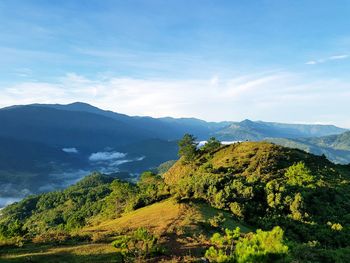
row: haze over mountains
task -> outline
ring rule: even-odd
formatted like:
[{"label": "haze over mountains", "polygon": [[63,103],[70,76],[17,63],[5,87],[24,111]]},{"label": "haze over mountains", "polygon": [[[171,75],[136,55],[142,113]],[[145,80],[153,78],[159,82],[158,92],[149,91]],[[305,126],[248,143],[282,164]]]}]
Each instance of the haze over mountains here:
[{"label": "haze over mountains", "polygon": [[304,151],[319,155],[324,155],[330,160],[336,163],[340,163],[345,164],[350,163],[350,132],[348,131],[341,134],[325,136],[321,137],[301,138],[288,139],[286,138],[273,138],[267,139],[270,141],[280,145],[292,148],[296,148],[304,150]]},{"label": "haze over mountains", "polygon": [[[331,125],[286,124],[245,120],[241,122],[224,121],[220,122],[208,122],[193,118],[159,118],[132,116],[102,110],[88,104],[78,102],[66,105],[52,104],[39,104],[12,106],[0,109],[0,197],[2,201],[0,207],[13,198],[22,197],[27,194],[52,190],[62,188],[75,182],[90,172],[95,170],[107,173],[118,173],[117,176],[130,179],[134,178],[144,170],[155,168],[165,161],[177,159],[177,141],[186,133],[194,134],[199,140],[205,140],[212,136],[224,141],[256,141],[268,139],[281,144],[293,142],[291,146],[301,148],[317,154],[325,154],[329,159],[344,163],[350,162],[349,133],[343,133],[348,130]],[[318,139],[314,138],[324,136]]]}]

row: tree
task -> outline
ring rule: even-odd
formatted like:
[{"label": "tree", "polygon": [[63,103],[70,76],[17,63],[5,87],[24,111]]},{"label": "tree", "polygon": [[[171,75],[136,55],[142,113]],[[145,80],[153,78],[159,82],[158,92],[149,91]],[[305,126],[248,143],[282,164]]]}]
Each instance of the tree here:
[{"label": "tree", "polygon": [[143,260],[148,257],[162,253],[162,249],[157,243],[158,239],[145,228],[138,228],[133,232],[129,235],[124,235],[118,236],[116,240],[112,244],[116,249],[117,247],[120,257],[120,261],[122,262],[138,260],[137,262],[144,262]]},{"label": "tree", "polygon": [[4,224],[0,224],[0,240],[9,238],[22,236],[24,232],[23,229],[23,225],[20,221],[16,219],[16,220],[10,222],[6,225]]},{"label": "tree", "polygon": [[211,137],[207,142],[201,149],[202,151],[209,152],[213,151],[217,149],[221,146],[221,142],[216,139],[215,137]]},{"label": "tree", "polygon": [[142,173],[139,180],[137,184],[138,188],[138,196],[140,199],[139,201],[142,206],[147,205],[166,197],[169,195],[169,191],[163,180],[160,175],[156,174],[152,173],[154,172],[147,171],[147,172]]},{"label": "tree", "polygon": [[244,215],[242,205],[237,202],[232,202],[230,205],[230,209],[233,214],[239,218],[242,219],[244,218]]},{"label": "tree", "polygon": [[288,178],[287,179],[288,184],[295,186],[312,186],[313,181],[314,183],[315,178],[311,173],[311,171],[307,168],[303,162],[299,162],[289,167],[284,175]]},{"label": "tree", "polygon": [[278,225],[270,231],[257,230],[255,234],[251,232],[242,237],[239,227],[234,230],[225,229],[225,236],[215,232],[210,241],[211,241],[212,246],[206,251],[205,256],[210,262],[225,263],[233,262],[238,263],[266,262],[284,262],[288,252],[288,246],[284,245],[283,235],[283,231]]},{"label": "tree", "polygon": [[288,246],[284,245],[283,238],[283,230],[279,226],[275,226],[271,231],[267,231],[257,230],[256,234],[248,235],[237,242],[235,249],[235,259],[237,263],[254,262],[277,262],[281,259],[282,263],[288,252]]},{"label": "tree", "polygon": [[185,134],[182,139],[178,142],[179,150],[178,154],[179,154],[180,157],[183,157],[185,162],[189,162],[193,161],[197,154],[197,147],[198,143],[196,143],[196,137],[190,134]]},{"label": "tree", "polygon": [[212,244],[212,246],[206,251],[205,256],[210,262],[216,262],[220,263],[229,262],[234,262],[234,250],[235,246],[234,245],[240,237],[241,233],[239,227],[235,227],[237,228],[233,230],[225,229],[224,235],[218,234],[220,233],[215,233],[210,240]]},{"label": "tree", "polygon": [[301,221],[303,217],[301,210],[303,205],[303,202],[302,197],[300,193],[297,193],[295,196],[293,201],[290,206],[291,215],[294,220]]}]

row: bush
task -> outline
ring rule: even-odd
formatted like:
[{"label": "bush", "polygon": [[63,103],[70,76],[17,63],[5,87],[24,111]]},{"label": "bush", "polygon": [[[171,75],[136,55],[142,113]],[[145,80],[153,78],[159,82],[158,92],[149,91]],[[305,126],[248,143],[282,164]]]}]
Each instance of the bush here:
[{"label": "bush", "polygon": [[225,229],[225,236],[218,233],[214,234],[211,239],[212,246],[206,251],[205,256],[210,262],[235,262],[239,263],[258,262],[276,262],[285,259],[289,248],[283,244],[283,231],[280,227],[276,227],[269,231],[257,230],[256,234],[252,233],[247,234],[245,237],[241,238],[240,230],[238,227],[234,230]]},{"label": "bush", "polygon": [[221,227],[225,220],[223,213],[219,213],[219,214],[209,219],[208,218],[208,222],[212,227],[216,228]]},{"label": "bush", "polygon": [[7,224],[1,224],[0,227],[0,239],[6,239],[15,237],[19,237],[23,235],[24,234],[23,225],[19,220],[13,220],[15,221],[11,221]]},{"label": "bush", "polygon": [[71,235],[63,231],[56,230],[58,231],[51,231],[43,233],[34,237],[32,240],[33,243],[63,243],[71,239]]},{"label": "bush", "polygon": [[288,178],[287,179],[288,184],[295,186],[312,186],[313,181],[314,183],[315,178],[311,173],[311,171],[307,168],[303,162],[299,162],[289,167],[284,175]]},{"label": "bush", "polygon": [[238,227],[234,230],[225,229],[225,235],[222,235],[218,233],[215,233],[210,240],[213,246],[212,246],[206,251],[205,256],[210,262],[233,262],[234,260],[234,243],[237,241],[241,234],[240,233],[240,228]]},{"label": "bush", "polygon": [[23,237],[16,236],[16,237],[9,238],[5,239],[0,239],[0,247],[22,247],[24,245],[24,241],[25,241]]},{"label": "bush", "polygon": [[242,206],[237,202],[232,202],[230,205],[230,209],[232,213],[240,219],[243,219],[244,215]]},{"label": "bush", "polygon": [[288,251],[288,247],[283,244],[283,230],[278,226],[269,231],[257,230],[256,234],[248,235],[244,238],[240,239],[236,245],[235,252],[235,258],[238,263],[251,262],[276,262],[276,260],[281,259],[285,257]]},{"label": "bush", "polygon": [[124,261],[128,259],[136,259],[141,260],[158,254],[162,254],[164,252],[161,247],[156,244],[158,240],[155,236],[148,232],[148,230],[144,228],[139,228],[130,235],[122,235],[117,238],[112,244],[114,247],[118,249],[118,254],[122,259]]}]

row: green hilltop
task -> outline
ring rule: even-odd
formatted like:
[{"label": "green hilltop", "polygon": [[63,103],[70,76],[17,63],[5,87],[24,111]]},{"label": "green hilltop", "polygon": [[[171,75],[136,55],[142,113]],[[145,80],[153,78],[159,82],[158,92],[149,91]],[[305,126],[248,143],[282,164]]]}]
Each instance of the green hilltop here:
[{"label": "green hilltop", "polygon": [[312,155],[301,150],[288,148],[266,142],[245,142],[222,146],[212,139],[209,145],[197,150],[193,137],[188,136],[180,145],[181,158],[174,164],[162,166],[161,173],[144,172],[137,184],[130,183],[97,173],[91,175],[65,190],[31,196],[2,210],[0,220],[1,262],[22,262],[30,259],[37,262],[203,262],[204,258],[210,262],[350,262],[350,166],[331,163],[323,156]]}]

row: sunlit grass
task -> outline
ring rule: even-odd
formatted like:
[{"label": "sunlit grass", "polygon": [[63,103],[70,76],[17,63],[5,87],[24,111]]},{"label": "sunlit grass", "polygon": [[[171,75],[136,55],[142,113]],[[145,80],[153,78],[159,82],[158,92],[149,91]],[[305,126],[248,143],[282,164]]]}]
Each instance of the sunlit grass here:
[{"label": "sunlit grass", "polygon": [[[145,227],[161,238],[161,242],[168,247],[175,246],[177,242],[184,249],[196,251],[205,244],[206,240],[196,239],[191,237],[200,233],[201,226],[211,218],[222,212],[203,203],[177,203],[174,199],[170,199],[127,213],[121,217],[113,220],[108,220],[98,224],[81,229],[79,233],[83,235],[111,235],[113,240],[113,235],[120,233],[131,231],[140,227]],[[96,243],[85,243],[53,245],[45,244],[28,244],[20,248],[1,248],[0,262],[116,262],[116,250],[110,243],[110,238]],[[243,232],[248,232],[252,230],[248,227],[243,225],[236,221],[229,213],[224,212],[225,220],[222,227],[232,229],[239,226]]]}]

